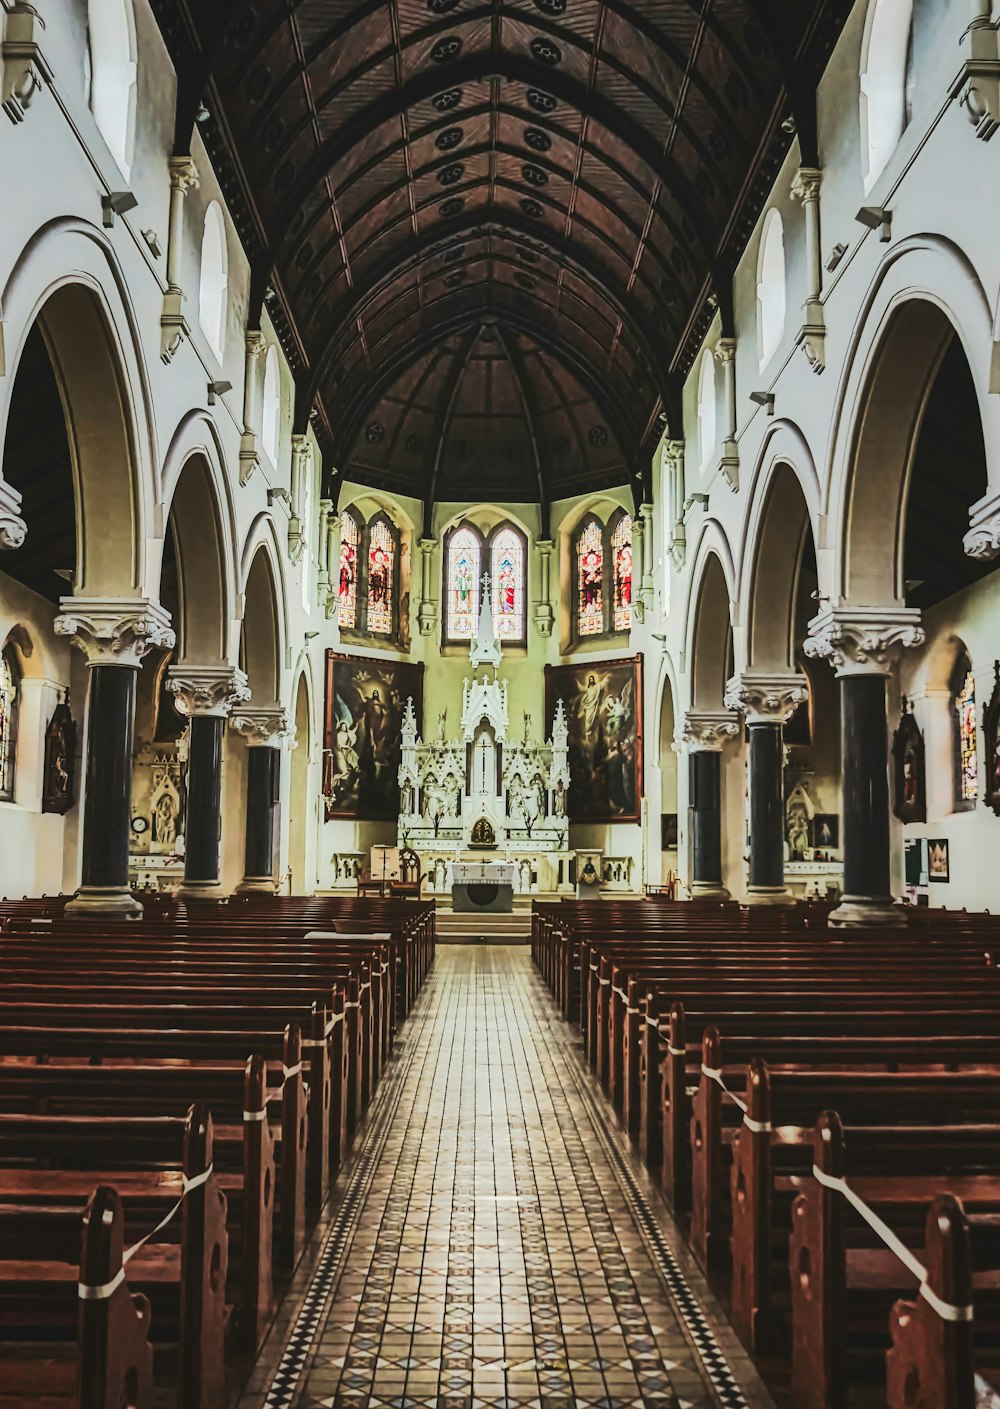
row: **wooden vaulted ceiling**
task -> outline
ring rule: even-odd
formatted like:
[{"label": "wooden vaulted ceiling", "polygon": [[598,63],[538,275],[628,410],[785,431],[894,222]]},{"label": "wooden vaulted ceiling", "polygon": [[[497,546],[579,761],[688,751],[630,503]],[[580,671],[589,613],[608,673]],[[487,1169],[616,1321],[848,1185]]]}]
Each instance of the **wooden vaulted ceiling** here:
[{"label": "wooden vaulted ceiling", "polygon": [[466,482],[507,498],[511,479],[542,499],[616,479],[643,494],[642,477],[663,425],[676,419],[680,385],[715,307],[731,323],[731,272],[795,130],[803,164],[817,164],[814,89],[850,0],[283,0],[153,0],[179,75],[176,150],[185,153],[199,121],[254,268],[251,320],[266,298],[296,372],[299,428],[312,412],[332,468],[431,500],[456,496]]}]

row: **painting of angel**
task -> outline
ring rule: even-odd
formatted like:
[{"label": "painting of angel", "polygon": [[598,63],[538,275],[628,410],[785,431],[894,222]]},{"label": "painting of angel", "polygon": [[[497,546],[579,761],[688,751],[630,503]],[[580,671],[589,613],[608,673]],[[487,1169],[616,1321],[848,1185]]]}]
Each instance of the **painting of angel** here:
[{"label": "painting of angel", "polygon": [[570,821],[637,822],[640,814],[642,766],[642,660],[639,656],[591,663],[583,662],[546,668],[546,723],[550,730],[557,702],[563,700],[568,725],[570,782],[567,805]]},{"label": "painting of angel", "polygon": [[378,820],[395,820],[399,811],[398,771],[401,757],[401,724],[407,698],[412,696],[418,721],[421,717],[423,665],[406,662],[379,660],[327,651],[327,666],[323,785],[327,819],[338,817]]}]

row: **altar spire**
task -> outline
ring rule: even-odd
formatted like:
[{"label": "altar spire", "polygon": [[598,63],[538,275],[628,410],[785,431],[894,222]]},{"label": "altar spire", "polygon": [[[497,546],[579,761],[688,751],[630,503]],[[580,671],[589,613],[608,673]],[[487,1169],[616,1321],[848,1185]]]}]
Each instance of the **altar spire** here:
[{"label": "altar spire", "polygon": [[474,669],[481,664],[489,664],[496,668],[500,666],[502,655],[502,646],[495,629],[490,577],[488,572],[483,574],[479,620],[477,635],[470,645],[470,659]]}]

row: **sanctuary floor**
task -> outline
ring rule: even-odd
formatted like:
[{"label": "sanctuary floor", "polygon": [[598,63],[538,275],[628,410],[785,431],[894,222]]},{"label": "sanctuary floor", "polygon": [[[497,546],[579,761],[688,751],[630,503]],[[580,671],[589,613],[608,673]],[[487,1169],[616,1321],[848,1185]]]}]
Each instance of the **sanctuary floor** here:
[{"label": "sanctuary floor", "polygon": [[570,1030],[556,1014],[522,946],[440,947],[434,969],[413,1015],[400,1033],[394,1060],[354,1157],[334,1192],[331,1216],[320,1225],[239,1409],[381,1409],[639,1409],[703,1409],[718,1404],[763,1409],[771,1403],[695,1269],[687,1261],[673,1226],[581,1064]]}]

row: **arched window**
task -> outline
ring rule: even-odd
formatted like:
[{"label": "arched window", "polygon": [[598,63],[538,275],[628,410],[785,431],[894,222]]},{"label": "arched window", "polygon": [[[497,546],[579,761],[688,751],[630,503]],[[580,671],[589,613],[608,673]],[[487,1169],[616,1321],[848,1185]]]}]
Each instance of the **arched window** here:
[{"label": "arched window", "polygon": [[576,549],[577,597],[577,635],[581,638],[602,634],[605,630],[604,615],[604,554],[603,527],[599,519],[592,515],[584,523],[577,537]]},{"label": "arched window", "polygon": [[786,310],[785,261],[782,219],[777,209],[771,209],[765,218],[759,252],[757,293],[759,361],[762,371],[779,346],[784,332]]},{"label": "arched window", "polygon": [[523,535],[510,524],[501,524],[493,531],[490,541],[490,569],[493,617],[498,638],[508,644],[523,644],[526,639],[525,589],[526,585],[526,543]]},{"label": "arched window", "polygon": [[700,462],[703,469],[708,465],[716,446],[716,413],[714,359],[711,350],[706,349],[703,355],[699,377],[697,410]]},{"label": "arched window", "polygon": [[973,808],[978,796],[978,764],[975,683],[970,660],[963,650],[956,663],[951,682],[953,722],[955,778],[954,810],[967,810]]},{"label": "arched window", "polygon": [[390,637],[394,634],[395,620],[394,605],[398,535],[386,515],[380,513],[370,522],[368,531],[367,603],[366,624],[368,632],[379,636]]},{"label": "arched window", "polygon": [[228,294],[228,259],[224,219],[219,202],[212,202],[206,211],[202,244],[199,301],[199,319],[201,327],[212,349],[221,362],[224,355]]},{"label": "arched window", "polygon": [[449,642],[467,641],[474,638],[477,632],[480,601],[480,582],[482,574],[482,538],[472,525],[464,523],[452,529],[445,539],[445,640]]},{"label": "arched window", "polygon": [[912,20],[912,0],[872,0],[868,21],[866,42],[863,48],[859,95],[863,169],[866,193],[870,189],[890,158],[906,125],[908,114],[907,78]]},{"label": "arched window", "polygon": [[344,510],[341,516],[340,536],[339,603],[338,621],[342,629],[355,628],[357,624],[358,604],[358,581],[362,526],[352,510]]},{"label": "arched window", "polygon": [[277,465],[280,433],[281,398],[279,361],[276,347],[272,344],[269,348],[266,359],[263,390],[262,431],[263,447],[273,464]]},{"label": "arched window", "polygon": [[610,536],[612,584],[612,618],[614,632],[630,631],[632,623],[632,518],[623,511],[616,521],[612,520]]},{"label": "arched window", "polygon": [[127,0],[88,0],[88,35],[89,103],[96,122],[116,162],[126,177],[130,175],[137,67],[133,54],[132,24]]},{"label": "arched window", "polygon": [[17,732],[18,713],[20,696],[20,671],[13,649],[8,646],[0,656],[0,799],[14,801]]}]

